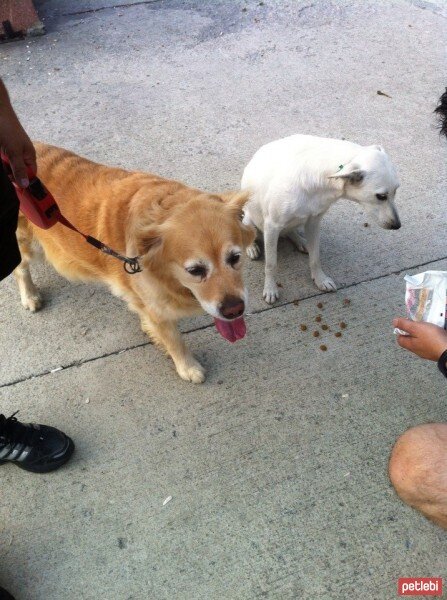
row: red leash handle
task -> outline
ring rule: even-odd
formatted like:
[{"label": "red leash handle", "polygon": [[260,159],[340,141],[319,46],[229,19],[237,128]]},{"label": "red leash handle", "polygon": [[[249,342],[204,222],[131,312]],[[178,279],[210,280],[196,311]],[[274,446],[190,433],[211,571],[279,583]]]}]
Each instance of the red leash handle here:
[{"label": "red leash handle", "polygon": [[9,158],[1,152],[0,157],[6,172],[14,187],[20,203],[20,209],[25,216],[34,224],[38,227],[44,229],[49,229],[58,222],[83,236],[86,241],[93,246],[103,252],[123,262],[124,269],[127,273],[132,274],[138,273],[142,270],[137,257],[129,258],[118,253],[95,238],[84,234],[80,231],[67,219],[62,214],[54,198],[29,166],[27,168],[27,173],[29,180],[29,186],[26,188],[22,188],[15,182]]},{"label": "red leash handle", "polygon": [[27,173],[30,185],[26,188],[22,188],[15,182],[10,162],[7,156],[2,153],[1,158],[6,172],[15,188],[18,197],[20,202],[20,209],[27,218],[37,226],[43,229],[48,229],[58,222],[60,214],[59,208],[53,197],[38,178],[31,168],[27,166]]}]

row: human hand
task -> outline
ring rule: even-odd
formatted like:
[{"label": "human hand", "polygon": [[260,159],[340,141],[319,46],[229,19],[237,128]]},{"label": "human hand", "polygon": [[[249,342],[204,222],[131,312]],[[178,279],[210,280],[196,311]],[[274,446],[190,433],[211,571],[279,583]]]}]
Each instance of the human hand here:
[{"label": "human hand", "polygon": [[400,346],[427,360],[437,361],[447,348],[447,331],[436,325],[425,322],[418,322],[402,318],[393,319],[393,325],[397,328],[409,334],[407,335],[398,335],[397,341]]},{"label": "human hand", "polygon": [[10,162],[15,182],[21,187],[25,188],[29,185],[29,181],[27,173],[27,166],[31,167],[35,173],[37,170],[35,149],[30,139],[23,128],[18,118],[11,107],[0,111],[0,149],[8,158]]}]

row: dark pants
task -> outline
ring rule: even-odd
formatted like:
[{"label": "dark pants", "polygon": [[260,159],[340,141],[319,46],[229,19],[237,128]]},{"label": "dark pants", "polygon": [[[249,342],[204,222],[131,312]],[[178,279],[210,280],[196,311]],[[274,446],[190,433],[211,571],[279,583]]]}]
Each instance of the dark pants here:
[{"label": "dark pants", "polygon": [[19,265],[21,258],[15,232],[17,227],[19,203],[14,188],[5,173],[0,162],[0,281],[6,277]]}]

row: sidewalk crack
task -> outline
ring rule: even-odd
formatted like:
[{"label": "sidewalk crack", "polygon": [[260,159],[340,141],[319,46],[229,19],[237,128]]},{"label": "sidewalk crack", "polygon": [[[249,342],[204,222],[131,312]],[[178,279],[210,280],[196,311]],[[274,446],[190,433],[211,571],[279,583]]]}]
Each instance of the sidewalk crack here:
[{"label": "sidewalk crack", "polygon": [[[365,279],[339,288],[338,291],[351,289],[361,285],[387,278],[393,275],[399,275],[404,272],[411,270],[420,268],[443,260],[447,260],[447,256],[438,258],[404,268],[399,270]],[[82,360],[73,362],[66,365],[61,365],[62,371],[77,367],[106,358],[151,345],[153,345],[152,341],[148,341],[133,345],[113,351]],[[8,387],[51,374],[51,370],[46,370],[39,373],[22,377],[17,379],[0,385],[0,390]],[[262,314],[280,308],[294,304],[295,300],[288,301],[270,306],[251,312],[250,315]],[[214,327],[213,323],[209,323],[183,332],[182,335],[186,335]],[[325,296],[327,292],[316,291],[315,293],[298,299],[300,303],[318,297]]]}]

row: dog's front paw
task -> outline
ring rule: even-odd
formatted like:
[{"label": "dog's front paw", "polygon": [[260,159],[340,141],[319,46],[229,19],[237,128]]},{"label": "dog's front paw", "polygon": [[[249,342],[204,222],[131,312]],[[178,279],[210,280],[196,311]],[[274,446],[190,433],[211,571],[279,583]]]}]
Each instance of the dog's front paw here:
[{"label": "dog's front paw", "polygon": [[37,291],[34,293],[26,296],[21,299],[22,306],[26,309],[33,313],[37,311],[41,308],[42,304],[42,299],[39,293]]},{"label": "dog's front paw", "polygon": [[279,297],[279,291],[277,286],[274,282],[270,283],[266,282],[264,288],[263,293],[263,297],[267,304],[273,304]]},{"label": "dog's front paw", "polygon": [[305,238],[298,230],[293,230],[287,235],[290,240],[294,245],[298,251],[305,254],[309,254],[307,247],[307,242]]},{"label": "dog's front paw", "polygon": [[246,252],[247,256],[252,260],[255,260],[259,258],[261,253],[259,245],[255,242],[252,242],[254,243],[247,247]]},{"label": "dog's front paw", "polygon": [[308,255],[309,254],[306,241],[304,238],[300,238],[296,245],[297,250],[300,252]]},{"label": "dog's front paw", "polygon": [[323,273],[322,274],[315,277],[314,280],[317,287],[321,290],[327,292],[334,292],[338,289],[334,281],[328,276]]},{"label": "dog's front paw", "polygon": [[203,383],[205,379],[205,369],[199,362],[194,360],[193,362],[177,365],[177,371],[179,375],[183,380],[192,382],[197,384],[199,383]]}]

